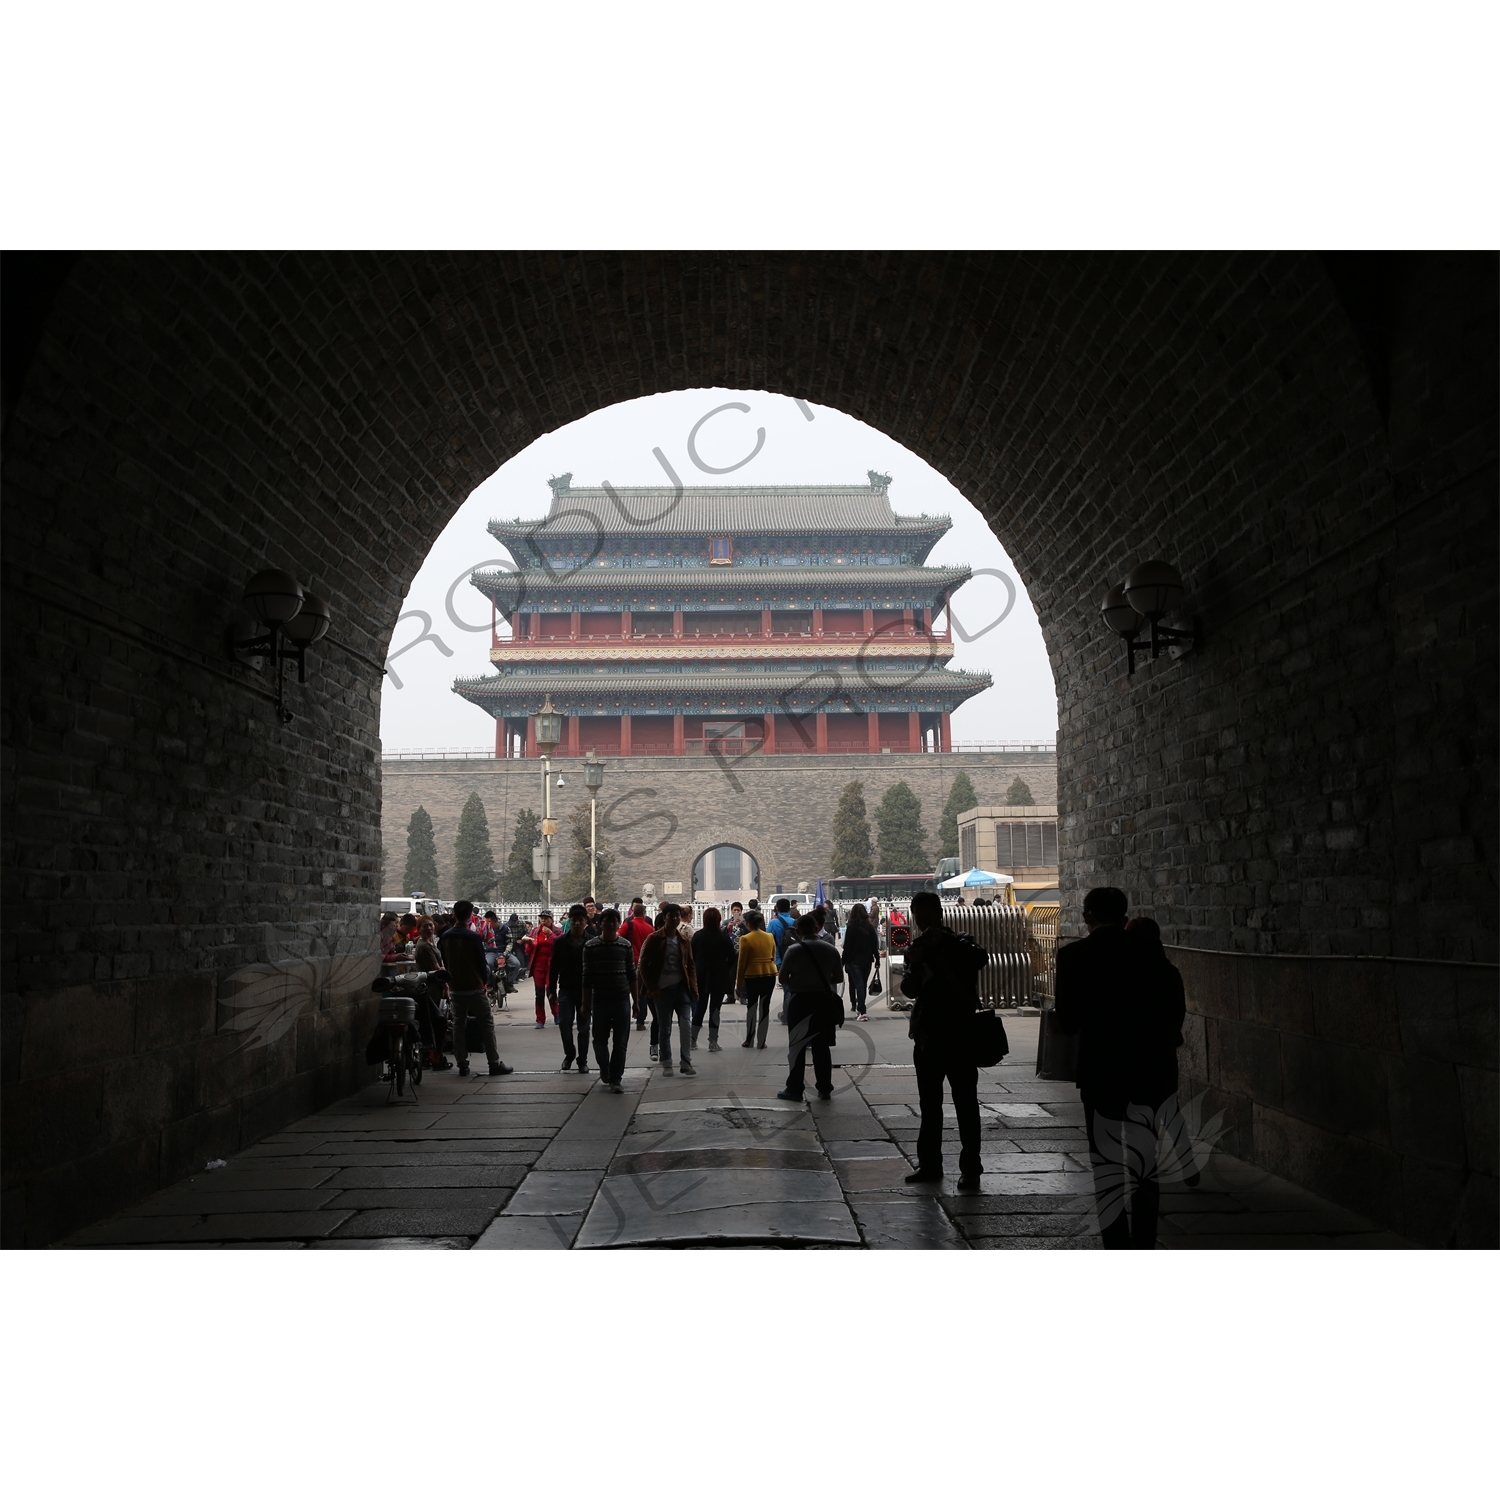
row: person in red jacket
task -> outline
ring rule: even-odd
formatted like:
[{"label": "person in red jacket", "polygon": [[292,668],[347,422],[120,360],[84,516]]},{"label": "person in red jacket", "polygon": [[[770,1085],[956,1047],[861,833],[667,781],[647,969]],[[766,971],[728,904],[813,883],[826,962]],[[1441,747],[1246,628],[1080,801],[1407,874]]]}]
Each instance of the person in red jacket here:
[{"label": "person in red jacket", "polygon": [[551,912],[542,911],[537,926],[528,936],[525,943],[530,969],[535,985],[536,1027],[542,1030],[547,1024],[547,1003],[550,1002],[550,1010],[554,1021],[558,1014],[558,1002],[555,987],[551,982],[552,951],[557,935]]},{"label": "person in red jacket", "polygon": [[[646,917],[644,901],[638,897],[632,901],[630,915],[620,926],[619,934],[631,943],[633,960],[638,973],[641,950],[646,940],[655,929],[650,919]],[[644,1030],[646,1025],[647,1003],[644,994],[638,993],[635,1000],[636,1030]]]}]

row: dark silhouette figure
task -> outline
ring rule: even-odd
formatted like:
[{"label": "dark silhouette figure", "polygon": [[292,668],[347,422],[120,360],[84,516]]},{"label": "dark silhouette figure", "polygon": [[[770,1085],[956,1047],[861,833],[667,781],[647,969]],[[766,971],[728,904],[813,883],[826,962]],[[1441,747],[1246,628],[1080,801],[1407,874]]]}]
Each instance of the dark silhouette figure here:
[{"label": "dark silhouette figure", "polygon": [[1058,950],[1055,1009],[1061,1026],[1079,1036],[1077,1083],[1084,1106],[1101,1234],[1106,1249],[1150,1249],[1155,1247],[1160,1196],[1159,1141],[1165,1129],[1180,1156],[1187,1145],[1176,1103],[1178,1080],[1176,1048],[1181,1045],[1185,1003],[1181,975],[1167,959],[1156,923],[1140,918],[1126,927],[1126,894],[1112,887],[1089,891],[1082,912],[1090,935]]},{"label": "dark silhouette figure", "polygon": [[943,923],[941,898],[934,892],[920,892],[911,899],[912,918],[921,931],[906,950],[901,992],[915,1001],[909,1026],[919,1095],[921,1121],[917,1145],[918,1168],[905,1179],[908,1183],[934,1181],[942,1178],[943,1092],[945,1080],[952,1095],[960,1139],[959,1190],[977,1191],[982,1173],[980,1117],[977,1096],[978,1069],[973,1050],[973,1030],[978,1000],[977,977],[988,956],[967,934],[958,934]]}]

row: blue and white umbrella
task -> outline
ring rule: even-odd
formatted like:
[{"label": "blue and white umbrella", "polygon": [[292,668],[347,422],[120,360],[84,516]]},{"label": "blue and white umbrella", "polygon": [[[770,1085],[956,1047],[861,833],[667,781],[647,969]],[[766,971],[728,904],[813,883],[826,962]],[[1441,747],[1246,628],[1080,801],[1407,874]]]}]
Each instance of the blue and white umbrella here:
[{"label": "blue and white umbrella", "polygon": [[974,867],[969,870],[940,883],[940,889],[955,889],[972,887],[1006,885],[1013,884],[1013,878],[1008,875],[986,871],[978,867]]}]

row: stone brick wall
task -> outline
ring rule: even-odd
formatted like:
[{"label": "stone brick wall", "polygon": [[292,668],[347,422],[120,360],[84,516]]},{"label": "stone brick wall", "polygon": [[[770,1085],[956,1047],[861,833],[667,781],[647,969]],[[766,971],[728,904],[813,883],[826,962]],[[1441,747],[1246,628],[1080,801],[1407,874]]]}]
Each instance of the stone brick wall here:
[{"label": "stone brick wall", "polygon": [[[982,799],[1000,802],[1016,775],[1028,781],[1039,804],[1056,795],[1055,756],[1028,752],[956,752],[945,755],[752,755],[741,759],[656,756],[609,760],[599,806],[604,845],[616,855],[614,892],[626,899],[650,880],[660,894],[666,881],[681,881],[687,892],[696,858],[717,844],[738,843],[760,864],[763,893],[780,883],[789,891],[835,873],[830,866],[833,814],[846,783],[862,780],[873,836],[878,839],[876,808],[887,787],[905,779],[921,801],[927,851],[936,859],[937,825],[955,774],[966,770]],[[414,808],[424,806],[433,819],[442,896],[447,900],[463,894],[452,890],[453,848],[460,810],[476,791],[485,805],[497,867],[504,865],[519,809],[542,810],[539,760],[451,761],[394,759],[383,762],[385,894],[400,894],[407,855],[406,828]],[[587,803],[580,762],[560,758],[552,763],[566,785],[553,791],[553,814],[564,820],[572,807]]]},{"label": "stone brick wall", "polygon": [[[1496,277],[1493,257],[1394,257],[1355,336],[1347,286],[1315,255],[548,254],[82,254],[68,271],[6,418],[4,484],[0,982],[5,1244],[41,1243],[350,1087],[382,858],[377,700],[381,662],[407,586],[431,542],[473,487],[536,437],[605,404],[659,391],[715,385],[782,392],[842,409],[899,439],[950,478],[1003,538],[1037,609],[1059,689],[1063,901],[1107,879],[1156,912],[1176,944],[1226,953],[1496,961]],[[288,566],[331,601],[336,620],[285,730],[272,719],[266,687],[221,651],[229,604],[252,570]],[[1102,589],[1153,553],[1179,565],[1204,632],[1201,650],[1125,677],[1121,647],[1096,614]],[[1230,959],[1195,984],[1196,1011],[1223,1010]],[[1380,1033],[1380,991],[1370,979],[1355,1024]],[[1354,1103],[1327,1131],[1359,1139]]]}]

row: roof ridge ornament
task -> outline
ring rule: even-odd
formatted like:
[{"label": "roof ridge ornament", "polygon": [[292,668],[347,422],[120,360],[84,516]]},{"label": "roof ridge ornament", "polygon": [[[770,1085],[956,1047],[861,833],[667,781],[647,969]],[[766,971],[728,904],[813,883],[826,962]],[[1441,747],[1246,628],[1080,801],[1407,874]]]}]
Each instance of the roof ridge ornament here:
[{"label": "roof ridge ornament", "polygon": [[882,474],[872,469],[866,472],[873,489],[880,490],[887,489],[892,482],[892,476],[888,474]]},{"label": "roof ridge ornament", "polygon": [[571,487],[572,473],[568,472],[560,476],[549,477],[547,482],[551,488],[554,499],[570,492]]}]

